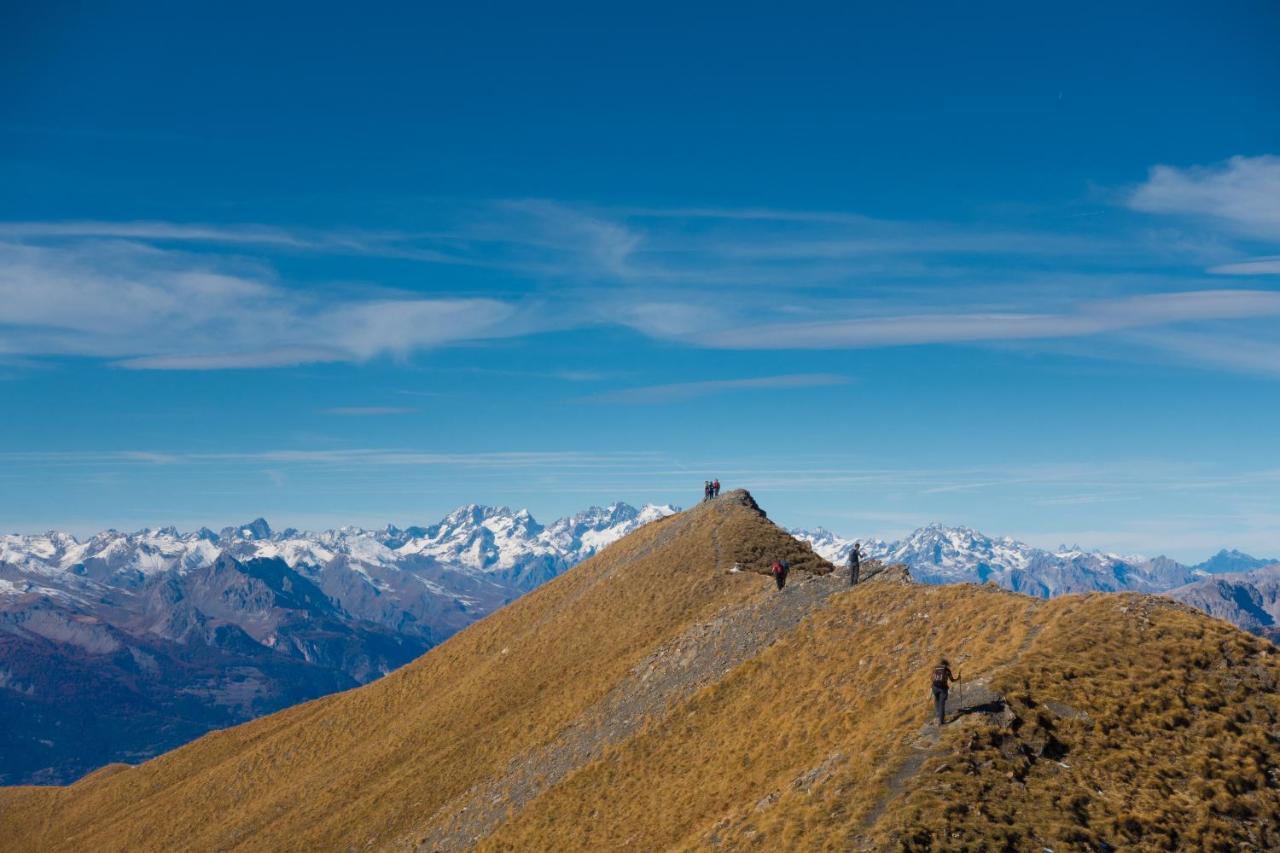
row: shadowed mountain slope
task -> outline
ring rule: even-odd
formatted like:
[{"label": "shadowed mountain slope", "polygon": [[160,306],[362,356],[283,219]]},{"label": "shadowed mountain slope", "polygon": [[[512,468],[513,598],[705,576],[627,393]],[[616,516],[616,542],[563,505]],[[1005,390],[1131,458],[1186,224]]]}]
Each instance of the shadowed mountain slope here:
[{"label": "shadowed mountain slope", "polygon": [[1220,574],[1170,591],[1169,596],[1273,641],[1280,641],[1280,563],[1275,563],[1246,572]]},{"label": "shadowed mountain slope", "polygon": [[[1046,602],[985,587],[914,585],[903,570],[869,565],[867,582],[850,591],[845,577],[767,520],[744,491],[644,527],[384,679],[204,738],[138,767],[105,769],[68,788],[0,791],[0,849],[458,849],[871,848],[988,843],[1015,848],[1110,844],[1276,847],[1280,798],[1276,763],[1279,667],[1274,646],[1170,601],[1135,595],[1070,596]],[[956,721],[939,733],[927,726],[927,671],[940,654],[949,654],[971,683],[954,692]],[[763,574],[778,555],[791,560],[794,578],[780,594]]]}]

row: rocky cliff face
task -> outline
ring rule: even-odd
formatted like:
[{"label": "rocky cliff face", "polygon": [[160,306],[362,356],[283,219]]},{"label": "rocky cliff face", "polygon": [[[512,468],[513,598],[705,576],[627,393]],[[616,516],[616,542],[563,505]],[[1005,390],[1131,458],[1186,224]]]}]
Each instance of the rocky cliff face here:
[{"label": "rocky cliff face", "polygon": [[1256,634],[1280,641],[1280,562],[1251,571],[1216,575],[1173,590],[1168,593],[1174,599],[1189,604]]},{"label": "rocky cliff face", "polygon": [[162,574],[126,588],[103,588],[98,599],[90,602],[38,588],[0,599],[0,710],[7,722],[0,736],[0,783],[66,781],[112,761],[141,760],[204,733],[373,679],[419,656],[431,642],[349,615],[315,585],[278,560],[238,561],[225,554],[209,565],[184,574]]}]

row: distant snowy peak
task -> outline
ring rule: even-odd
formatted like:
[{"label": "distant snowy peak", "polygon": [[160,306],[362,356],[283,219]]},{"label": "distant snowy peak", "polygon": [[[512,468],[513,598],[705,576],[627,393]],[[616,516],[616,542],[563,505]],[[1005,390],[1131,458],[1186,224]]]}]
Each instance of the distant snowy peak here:
[{"label": "distant snowy peak", "polygon": [[561,570],[590,556],[643,524],[678,511],[670,506],[647,505],[639,510],[625,503],[615,503],[605,507],[593,507],[543,527],[525,509],[515,512],[505,507],[467,506],[453,512],[438,524],[425,529],[421,536],[406,539],[400,547],[401,552],[426,554],[446,563],[461,565],[479,571],[509,571],[527,563],[540,561],[550,567],[556,563]]},{"label": "distant snowy peak", "polygon": [[129,534],[106,530],[82,542],[68,534],[56,532],[31,536],[17,534],[0,537],[0,563],[9,563],[30,574],[56,575],[71,571],[92,578],[121,574],[143,577],[165,571],[191,569],[212,563],[221,551],[219,545],[196,534],[181,535],[171,527],[155,531],[145,530]]},{"label": "distant snowy peak", "polygon": [[855,543],[860,540],[862,556],[869,558],[886,558],[890,545],[882,540],[874,539],[855,540],[843,537],[824,528],[819,527],[812,530],[794,529],[789,532],[794,536],[809,543],[816,553],[836,565],[846,564]]},{"label": "distant snowy peak", "polygon": [[260,517],[249,523],[236,527],[225,527],[218,536],[223,542],[237,540],[258,541],[267,540],[272,537],[273,532],[266,520]]},{"label": "distant snowy peak", "polygon": [[185,535],[172,527],[128,533],[107,530],[81,542],[69,534],[55,531],[40,535],[0,535],[0,561],[27,575],[62,576],[124,587],[164,572],[184,573],[212,565],[224,551],[241,560],[276,557],[292,567],[324,567],[337,560],[367,578],[367,569],[414,567],[435,564],[459,570],[500,574],[520,588],[548,579],[644,524],[678,511],[674,507],[649,504],[639,509],[621,502],[603,507],[594,507],[542,527],[528,511],[472,504],[458,508],[434,525],[401,529],[391,526],[381,530],[346,527],[313,533],[294,530],[273,531],[265,519],[224,528],[218,535],[206,528]]},{"label": "distant snowy peak", "polygon": [[[1185,584],[1221,566],[1243,566],[1248,560],[1262,566],[1266,562],[1228,551],[1200,566],[1190,567],[1164,557],[1149,558],[1064,547],[1054,551],[1037,548],[1009,537],[994,538],[967,527],[950,527],[935,523],[918,529],[897,542],[862,539],[865,556],[908,564],[917,580],[934,583],[991,581],[1013,590],[1046,597],[1069,592],[1132,590],[1157,592]],[[810,543],[819,554],[840,566],[846,563],[855,540],[819,528],[813,531],[793,530],[793,535]]]},{"label": "distant snowy peak", "polygon": [[581,560],[593,555],[637,528],[653,521],[675,513],[679,508],[666,505],[647,504],[639,510],[625,503],[615,503],[605,507],[592,507],[573,516],[561,519],[549,526],[546,531],[546,538],[553,547],[566,552],[576,554]]}]

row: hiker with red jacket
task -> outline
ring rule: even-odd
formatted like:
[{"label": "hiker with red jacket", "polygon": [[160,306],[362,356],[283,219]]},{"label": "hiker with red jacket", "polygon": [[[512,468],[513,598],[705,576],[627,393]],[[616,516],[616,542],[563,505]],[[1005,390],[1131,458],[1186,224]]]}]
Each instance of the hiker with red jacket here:
[{"label": "hiker with red jacket", "polygon": [[712,482],[712,494],[714,498],[719,496],[721,487],[718,478]]},{"label": "hiker with red jacket", "polygon": [[785,560],[775,560],[770,568],[777,584],[777,588],[780,592],[784,588],[789,566]]},{"label": "hiker with red jacket", "polygon": [[938,726],[941,727],[944,723],[945,708],[951,682],[959,680],[957,676],[953,675],[949,667],[949,663],[944,657],[932,671],[932,695],[934,700]]}]

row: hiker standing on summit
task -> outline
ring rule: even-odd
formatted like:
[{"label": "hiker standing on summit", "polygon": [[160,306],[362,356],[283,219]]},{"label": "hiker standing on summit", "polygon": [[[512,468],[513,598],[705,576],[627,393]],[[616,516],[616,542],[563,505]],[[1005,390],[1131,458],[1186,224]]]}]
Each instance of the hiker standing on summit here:
[{"label": "hiker standing on summit", "polygon": [[856,542],[849,556],[850,580],[850,585],[853,586],[859,582],[861,553],[860,542]]},{"label": "hiker standing on summit", "polygon": [[932,695],[934,700],[938,726],[941,727],[944,723],[945,709],[950,683],[960,680],[950,670],[948,662],[944,657],[932,671]]},{"label": "hiker standing on summit", "polygon": [[712,481],[712,497],[719,497],[721,487],[718,478]]}]

